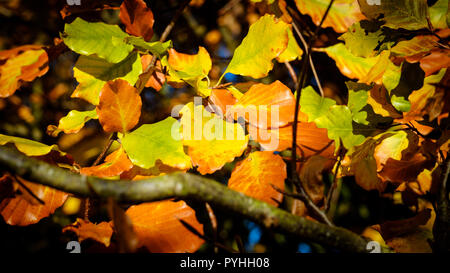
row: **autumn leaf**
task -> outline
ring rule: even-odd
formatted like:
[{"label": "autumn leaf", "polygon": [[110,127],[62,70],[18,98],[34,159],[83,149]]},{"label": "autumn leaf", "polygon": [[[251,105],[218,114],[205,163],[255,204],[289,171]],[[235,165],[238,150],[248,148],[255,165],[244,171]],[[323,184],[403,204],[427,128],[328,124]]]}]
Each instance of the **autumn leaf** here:
[{"label": "autumn leaf", "polygon": [[293,61],[297,59],[301,59],[303,52],[303,51],[300,47],[296,41],[291,28],[287,28],[288,36],[288,44],[286,49],[276,58],[278,62],[289,62]]},{"label": "autumn leaf", "polygon": [[53,145],[49,146],[36,141],[30,140],[23,138],[11,136],[0,134],[0,145],[4,145],[8,143],[10,143],[14,144],[19,151],[29,156],[40,156],[45,155],[49,153],[53,150],[59,151],[59,149],[57,145]]},{"label": "autumn leaf", "polygon": [[300,105],[302,112],[308,116],[308,122],[312,122],[317,118],[322,116],[326,114],[331,106],[336,105],[335,101],[331,99],[322,97],[310,86],[302,89],[300,100]]},{"label": "autumn leaf", "polygon": [[183,136],[183,145],[188,146],[188,155],[191,157],[193,165],[198,167],[197,170],[202,174],[212,173],[222,168],[228,162],[233,161],[235,157],[239,157],[247,147],[248,139],[243,128],[237,123],[232,123],[221,120],[222,118],[205,110],[202,105],[195,106],[192,102],[184,106],[180,112],[182,116],[180,121],[181,125],[180,129]]},{"label": "autumn leaf", "polygon": [[294,120],[295,102],[294,96],[289,88],[279,81],[278,80],[268,85],[264,84],[258,84],[252,85],[248,91],[229,109],[227,116],[232,117],[235,119],[242,117],[252,125],[261,128],[280,127],[285,125]]},{"label": "autumn leaf", "polygon": [[129,85],[134,85],[137,81],[142,70],[142,65],[138,53],[132,53],[118,63],[111,63],[94,55],[86,56],[80,56],[77,61],[74,68],[74,76],[79,83],[71,97],[76,98],[81,98],[89,102],[94,105],[98,105],[99,101],[99,95],[101,90],[107,82],[119,78],[128,81]]},{"label": "autumn leaf", "polygon": [[365,0],[358,0],[362,12],[368,19],[376,19],[380,18],[384,22],[384,26],[395,29],[403,28],[409,30],[416,30],[428,27],[427,19],[428,8],[426,0],[381,0],[379,5],[371,5]]},{"label": "autumn leaf", "polygon": [[139,205],[131,206],[126,212],[132,221],[134,229],[138,237],[140,246],[145,246],[150,252],[157,253],[176,253],[193,252],[197,251],[204,241],[184,227],[180,220],[182,220],[201,233],[203,233],[203,225],[197,221],[194,210],[187,205],[184,201],[180,201],[174,202],[170,200],[156,202],[144,203]]},{"label": "autumn leaf", "polygon": [[[165,74],[161,72],[162,70],[161,62],[158,60],[155,65],[156,65],[156,70],[148,80],[145,85],[145,87],[150,87],[158,91],[161,89],[166,80]],[[149,54],[147,54],[141,56],[141,61],[143,69],[144,68],[148,67],[153,57]]]},{"label": "autumn leaf", "polygon": [[287,177],[286,166],[282,158],[278,155],[276,155],[269,151],[257,151],[252,153],[242,161],[238,163],[232,173],[228,183],[229,188],[243,193],[254,198],[259,199],[273,205],[277,206],[282,201],[283,195],[272,187],[272,185],[276,186],[279,189],[284,190],[284,181]]},{"label": "autumn leaf", "polygon": [[227,68],[223,74],[230,73],[253,77],[254,78],[261,78],[267,76],[268,72],[273,68],[272,60],[284,52],[288,46],[288,33],[289,25],[280,20],[276,19],[274,15],[267,14],[260,18],[255,23],[250,26],[248,33],[241,43],[236,49],[232,58]]},{"label": "autumn leaf", "polygon": [[21,86],[22,82],[28,82],[32,81],[37,77],[44,75],[48,70],[48,57],[46,52],[41,46],[25,45],[26,46],[21,46],[14,49],[2,51],[0,53],[0,86],[2,86],[0,93],[0,98],[5,98],[14,94],[17,89]]},{"label": "autumn leaf", "polygon": [[305,163],[301,167],[299,176],[303,186],[306,192],[313,202],[317,205],[324,197],[324,185],[322,176],[322,172],[328,159],[319,155],[315,155],[307,159]]},{"label": "autumn leaf", "polygon": [[124,38],[129,36],[116,25],[111,25],[100,22],[90,23],[78,17],[71,23],[65,25],[64,33],[62,35],[64,43],[72,50],[83,55],[88,55],[95,54],[99,57],[104,59],[109,62],[114,63],[122,61],[133,50],[133,46],[125,43]]},{"label": "autumn leaf", "polygon": [[410,218],[399,220],[387,221],[381,224],[377,227],[384,239],[384,240],[388,240],[395,237],[414,231],[417,227],[425,225],[431,217],[431,209],[426,209],[421,211],[416,215]]},{"label": "autumn leaf", "polygon": [[450,49],[435,49],[430,52],[430,54],[421,59],[420,60],[420,66],[425,73],[425,76],[429,76],[443,68],[447,68],[450,67]]},{"label": "autumn leaf", "polygon": [[12,225],[25,226],[39,222],[42,219],[49,216],[58,208],[63,205],[68,195],[68,194],[46,186],[30,182],[18,177],[14,178],[21,183],[16,182],[16,183],[21,194],[17,194],[13,197],[3,199],[0,203],[0,213],[7,224]]},{"label": "autumn leaf", "polygon": [[51,135],[55,137],[62,131],[67,134],[77,133],[84,127],[85,123],[92,119],[98,119],[97,113],[95,109],[88,111],[80,111],[74,110],[70,111],[67,115],[60,119],[58,126],[51,125],[47,128],[47,132]]},{"label": "autumn leaf", "polygon": [[146,3],[142,0],[126,0],[121,3],[119,16],[121,21],[125,24],[127,33],[137,36],[142,37],[147,41],[151,39],[153,35],[153,27],[154,19],[152,11],[147,7]]},{"label": "autumn leaf", "polygon": [[[209,54],[204,47],[199,47],[198,54],[186,54],[177,52],[175,49],[169,49],[169,58],[163,58],[161,62],[163,66],[168,67],[169,77],[168,82],[182,83],[187,82],[197,90],[197,93],[205,97],[209,96],[211,91],[208,87],[209,83],[208,74],[212,66],[212,62]],[[207,79],[207,85],[205,85],[204,79]]]},{"label": "autumn leaf", "polygon": [[62,233],[70,231],[75,233],[78,237],[79,243],[87,239],[91,239],[101,243],[107,247],[109,247],[110,243],[111,235],[112,237],[113,230],[109,222],[102,222],[98,224],[95,224],[89,221],[84,220],[78,217],[75,222],[63,228]]},{"label": "autumn leaf", "polygon": [[[335,0],[330,10],[328,15],[323,23],[322,27],[331,27],[337,32],[346,32],[348,28],[354,23],[364,18],[359,9],[357,2],[353,0]],[[315,25],[319,25],[326,10],[330,2],[327,0],[312,0],[306,1],[300,0],[296,0],[295,2],[299,11],[302,13],[310,15]]]},{"label": "autumn leaf", "polygon": [[209,101],[213,104],[215,113],[221,116],[225,116],[227,112],[227,107],[231,107],[232,106],[236,103],[238,99],[232,94],[232,92],[227,89],[219,89],[216,88],[212,89],[211,94],[209,97]]},{"label": "autumn leaf", "polygon": [[357,57],[361,57],[365,58],[370,57],[374,57],[377,53],[376,49],[385,37],[383,36],[383,32],[379,29],[376,31],[369,31],[364,28],[364,25],[370,22],[364,21],[353,24],[348,30],[348,31],[341,35],[339,39],[345,41],[345,45],[352,54]]},{"label": "autumn leaf", "polygon": [[421,153],[416,153],[410,158],[399,160],[394,159],[390,158],[386,161],[386,167],[380,172],[380,176],[387,180],[394,182],[414,181],[421,172],[425,169],[430,169],[434,166],[434,162],[429,158],[425,156]]},{"label": "autumn leaf", "polygon": [[126,133],[138,123],[141,111],[142,102],[138,90],[132,86],[127,81],[120,79],[106,83],[100,93],[100,100],[99,104],[96,108],[99,120],[105,132],[119,132]]},{"label": "autumn leaf", "polygon": [[388,159],[390,158],[398,160],[401,160],[402,156],[402,152],[409,147],[413,149],[417,148],[418,140],[417,136],[412,133],[408,133],[404,131],[398,131],[396,132],[389,133],[389,136],[382,137],[382,141],[377,145],[374,151],[374,155],[376,160],[377,166],[377,171],[381,171],[386,164]]},{"label": "autumn leaf", "polygon": [[169,117],[157,123],[149,124],[144,124],[132,132],[125,135],[121,139],[123,147],[132,163],[145,169],[155,166],[157,160],[161,160],[164,164],[182,169],[189,169],[191,166],[191,159],[183,152],[183,145],[181,139],[181,135],[178,122],[173,117]]},{"label": "autumn leaf", "polygon": [[132,162],[128,158],[125,152],[122,147],[106,157],[104,163],[96,166],[81,168],[80,173],[85,175],[101,177],[111,177],[120,175],[124,172],[130,170],[133,166]]},{"label": "autumn leaf", "polygon": [[[314,122],[309,123],[307,122],[299,122],[297,126],[297,141],[298,155],[305,158],[315,155],[320,155],[327,158],[334,158],[333,154],[335,149],[334,142],[328,138],[327,131],[326,129],[318,128]],[[291,148],[292,144],[292,125],[287,126],[275,129],[262,129],[251,126],[249,126],[249,133],[252,139],[257,141],[261,145],[264,150],[271,151],[282,151]]]}]

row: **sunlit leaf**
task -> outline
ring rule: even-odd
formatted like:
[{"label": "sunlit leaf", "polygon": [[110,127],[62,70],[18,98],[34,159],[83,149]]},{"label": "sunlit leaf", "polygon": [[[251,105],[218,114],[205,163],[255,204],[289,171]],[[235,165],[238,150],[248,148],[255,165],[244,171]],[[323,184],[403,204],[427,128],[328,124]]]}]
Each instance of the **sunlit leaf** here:
[{"label": "sunlit leaf", "polygon": [[145,52],[157,55],[157,56],[161,56],[167,53],[168,51],[172,46],[172,41],[160,42],[159,41],[153,42],[146,42],[143,38],[130,36],[130,37],[123,38],[125,42],[134,46],[138,49]]},{"label": "sunlit leaf", "polygon": [[144,124],[132,132],[125,135],[122,139],[122,144],[130,160],[136,165],[146,169],[155,166],[156,160],[161,160],[164,164],[182,169],[187,169],[191,167],[191,159],[183,152],[183,145],[181,139],[181,135],[178,122],[173,117],[169,117],[159,122],[151,124]]},{"label": "sunlit leaf", "polygon": [[281,193],[275,190],[272,186],[273,185],[282,190],[284,190],[284,181],[287,177],[286,166],[282,158],[278,155],[276,155],[269,151],[258,151],[252,153],[235,167],[228,182],[228,187],[232,189],[243,193],[247,195],[264,201],[270,204],[275,205],[281,201],[283,197]]},{"label": "sunlit leaf", "polygon": [[220,110],[221,115],[225,115],[227,111],[227,107],[231,107],[232,106],[236,103],[238,99],[234,96],[232,92],[227,89],[216,89],[216,88],[211,91],[211,96],[210,94],[209,99],[214,106],[215,108],[215,112]]},{"label": "sunlit leaf", "polygon": [[194,166],[198,167],[198,171],[202,174],[212,173],[222,168],[228,162],[233,161],[235,157],[239,157],[243,152],[247,146],[248,138],[240,124],[227,122],[220,117],[205,110],[201,104],[196,106],[191,102],[185,106],[180,112],[182,114],[180,131],[182,131],[183,139],[183,145],[188,146],[188,154],[191,158]]},{"label": "sunlit leaf", "polygon": [[178,253],[193,252],[197,251],[204,241],[196,235],[189,231],[180,221],[181,219],[203,235],[203,225],[197,221],[194,210],[187,205],[184,201],[175,202],[168,200],[166,201],[153,202],[132,206],[125,212],[132,220],[133,226],[139,240],[139,245],[144,246],[151,252],[158,253]]},{"label": "sunlit leaf", "polygon": [[106,157],[104,163],[96,166],[90,167],[81,168],[80,173],[85,175],[101,177],[111,177],[120,175],[124,172],[130,170],[133,166],[132,162],[128,158],[125,152],[122,147]]},{"label": "sunlit leaf", "polygon": [[296,41],[291,28],[288,28],[288,44],[286,49],[277,57],[277,61],[280,62],[288,62],[293,61],[297,59],[301,59],[303,52],[303,51],[300,47]]},{"label": "sunlit leaf", "polygon": [[300,98],[300,103],[301,111],[308,116],[308,121],[311,122],[315,120],[315,119],[324,115],[327,113],[331,106],[335,105],[337,103],[333,100],[328,98],[321,97],[310,85],[302,90]]},{"label": "sunlit leaf", "polygon": [[84,220],[78,217],[75,222],[63,228],[62,232],[70,231],[75,233],[78,237],[79,242],[89,239],[94,240],[101,243],[107,247],[110,245],[110,241],[113,231],[110,222],[102,222],[98,224],[95,224],[89,221]]},{"label": "sunlit leaf", "polygon": [[[337,32],[346,32],[348,28],[354,23],[364,18],[359,9],[358,3],[353,0],[335,0],[330,10],[328,15],[323,24],[322,27],[332,27]],[[310,0],[306,1],[302,0],[296,0],[295,2],[299,11],[302,13],[310,15],[315,25],[319,25],[326,10],[330,2],[329,0]]]},{"label": "sunlit leaf", "polygon": [[[318,128],[314,122],[299,122],[297,126],[297,149],[300,150],[296,153],[303,158],[307,158],[313,155],[320,155],[327,158],[334,158],[333,154],[335,149],[334,141],[328,139],[327,129]],[[250,126],[248,128],[250,136],[260,144],[264,150],[273,151],[282,151],[292,147],[292,125],[291,125],[280,128],[267,130]]]},{"label": "sunlit leaf", "polygon": [[398,42],[393,48],[392,46],[391,52],[395,55],[400,57],[411,56],[427,52],[434,48],[438,46],[437,42],[440,40],[436,37],[431,35],[421,35],[413,37],[411,40],[406,40]]},{"label": "sunlit leaf", "polygon": [[135,36],[142,37],[147,41],[151,39],[153,35],[153,27],[154,19],[152,11],[147,7],[146,3],[142,0],[126,0],[121,3],[119,16],[121,21],[125,25],[127,33]]},{"label": "sunlit leaf", "polygon": [[[161,73],[162,69],[161,62],[158,60],[155,65],[156,65],[156,68],[152,75],[148,80],[145,85],[145,87],[151,87],[157,91],[159,91],[162,87],[166,80],[165,74],[162,71]],[[151,62],[152,56],[148,54],[141,56],[141,61],[143,70],[145,70]]]},{"label": "sunlit leaf", "polygon": [[282,21],[276,19],[274,15],[266,14],[253,24],[250,27],[247,35],[236,49],[232,58],[224,74],[228,72],[245,76],[249,76],[255,78],[261,78],[267,76],[268,72],[273,68],[273,64],[272,60],[280,55],[288,46],[288,33],[289,25]]},{"label": "sunlit leaf", "polygon": [[372,57],[376,54],[375,50],[379,44],[384,38],[381,30],[379,29],[375,32],[370,32],[362,27],[361,22],[359,22],[352,25],[340,38],[345,41],[345,45],[352,54],[357,57],[362,57],[366,58],[368,57]]},{"label": "sunlit leaf", "polygon": [[37,77],[44,75],[48,70],[48,55],[42,47],[32,46],[25,45],[14,49],[2,51],[0,53],[0,98],[10,97],[21,85],[23,81],[27,82],[32,81]]},{"label": "sunlit leaf", "polygon": [[136,88],[132,86],[126,81],[121,79],[107,82],[102,89],[100,95],[100,101],[96,108],[100,124],[101,124],[105,132],[120,132],[125,133],[135,127],[139,120],[141,113],[141,109],[142,103],[141,98]]},{"label": "sunlit leaf", "polygon": [[118,63],[110,63],[105,60],[94,55],[86,56],[80,56],[74,68],[74,76],[79,83],[79,84],[71,96],[84,99],[92,104],[97,105],[99,102],[99,95],[101,90],[108,80],[109,81],[118,78],[128,81],[130,85],[134,85],[137,81],[141,72],[142,74],[142,65],[139,57],[137,53],[132,53],[120,62]]},{"label": "sunlit leaf", "polygon": [[8,143],[13,143],[19,151],[29,156],[38,156],[45,155],[49,153],[53,150],[59,151],[57,145],[53,145],[49,146],[36,141],[31,140],[23,138],[11,136],[0,134],[0,145],[4,145]]},{"label": "sunlit leaf", "polygon": [[[46,186],[30,182],[18,177],[17,178],[24,186],[25,184],[26,189],[22,186],[18,184],[18,189],[21,193],[12,198],[3,199],[0,203],[0,213],[5,221],[10,225],[24,226],[37,223],[42,219],[49,216],[58,208],[63,205],[68,195],[68,194]],[[32,196],[30,196],[29,190],[32,192]]]},{"label": "sunlit leaf", "polygon": [[347,150],[356,145],[362,144],[365,138],[363,135],[355,134],[353,132],[353,127],[352,122],[353,118],[350,110],[347,106],[339,105],[335,105],[330,107],[329,111],[325,115],[318,118],[314,121],[319,128],[326,128],[328,132],[328,137],[335,141],[336,151],[338,150],[340,145],[340,140]]},{"label": "sunlit leaf", "polygon": [[279,81],[278,80],[268,85],[264,84],[258,84],[252,85],[248,91],[229,109],[227,116],[233,117],[235,119],[242,117],[251,124],[260,128],[281,127],[294,120],[295,100],[294,96],[289,88]]},{"label": "sunlit leaf", "polygon": [[52,125],[49,126],[47,130],[52,136],[57,136],[61,131],[67,134],[76,133],[80,131],[84,127],[85,123],[92,119],[98,119],[97,113],[95,109],[88,111],[80,111],[74,110],[70,111],[67,115],[60,119],[57,127]]},{"label": "sunlit leaf", "polygon": [[427,19],[428,11],[427,0],[384,0],[380,1],[380,5],[371,5],[365,0],[358,0],[362,12],[368,19],[376,19],[381,17],[381,20],[385,22],[384,26],[395,29],[401,28],[411,30],[416,30],[428,27]]},{"label": "sunlit leaf", "polygon": [[133,50],[133,46],[125,43],[124,38],[129,35],[124,32],[116,25],[111,25],[100,22],[90,23],[78,17],[71,23],[65,25],[64,33],[62,35],[65,44],[72,50],[83,55],[88,55],[95,54],[111,63],[116,63],[122,61]]}]

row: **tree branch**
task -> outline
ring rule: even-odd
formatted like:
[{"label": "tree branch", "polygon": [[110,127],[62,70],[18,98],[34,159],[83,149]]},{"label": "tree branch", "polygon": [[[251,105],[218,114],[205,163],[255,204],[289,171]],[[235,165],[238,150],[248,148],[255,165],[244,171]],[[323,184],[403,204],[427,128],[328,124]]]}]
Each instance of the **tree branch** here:
[{"label": "tree branch", "polygon": [[240,215],[263,226],[301,238],[319,243],[323,245],[351,252],[365,252],[367,241],[361,237],[343,228],[331,227],[296,216],[266,203],[236,192],[213,180],[188,173],[175,173],[144,180],[136,181],[120,180],[114,181],[85,176],[70,172],[34,158],[30,158],[10,147],[0,145],[0,165],[26,179],[83,197],[112,198],[118,202],[134,203],[156,201],[176,197],[182,199],[192,199],[207,202],[226,211]]}]

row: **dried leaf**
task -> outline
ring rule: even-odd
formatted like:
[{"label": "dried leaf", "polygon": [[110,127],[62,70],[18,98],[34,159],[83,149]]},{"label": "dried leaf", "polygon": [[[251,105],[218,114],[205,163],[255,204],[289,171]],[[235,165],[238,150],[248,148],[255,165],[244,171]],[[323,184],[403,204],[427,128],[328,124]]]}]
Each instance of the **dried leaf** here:
[{"label": "dried leaf", "polygon": [[317,204],[323,199],[324,195],[324,185],[322,176],[322,172],[328,159],[324,157],[320,156],[311,156],[305,163],[301,168],[300,173],[300,177],[303,186],[306,192],[314,203]]}]

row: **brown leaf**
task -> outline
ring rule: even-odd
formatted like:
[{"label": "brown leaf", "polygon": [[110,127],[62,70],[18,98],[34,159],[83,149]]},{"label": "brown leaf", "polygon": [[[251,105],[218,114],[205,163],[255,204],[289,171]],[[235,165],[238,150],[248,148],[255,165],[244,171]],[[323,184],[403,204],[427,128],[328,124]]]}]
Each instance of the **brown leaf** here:
[{"label": "brown leaf", "polygon": [[431,231],[423,228],[419,228],[413,232],[406,234],[402,236],[393,238],[387,241],[386,240],[387,245],[399,253],[431,253],[432,251],[429,241],[433,238]]},{"label": "brown leaf", "polygon": [[180,220],[184,221],[201,233],[203,233],[203,225],[198,222],[195,215],[195,211],[191,208],[183,201],[174,202],[170,200],[153,202],[132,206],[125,212],[133,222],[134,229],[138,237],[140,246],[145,246],[149,251],[159,253],[176,253],[193,252],[197,251],[204,241],[184,227]]},{"label": "brown leaf", "polygon": [[78,237],[79,243],[87,239],[91,239],[101,243],[108,247],[109,247],[110,243],[111,235],[112,237],[113,230],[109,222],[102,222],[98,224],[95,224],[91,222],[83,220],[84,219],[77,218],[76,222],[63,228],[62,233],[70,231],[75,233]]},{"label": "brown leaf", "polygon": [[281,202],[283,197],[281,193],[275,190],[272,186],[273,185],[282,190],[284,190],[284,181],[287,176],[286,166],[282,158],[278,155],[276,155],[269,151],[257,151],[252,153],[242,161],[238,163],[232,173],[228,183],[229,188],[245,194],[254,198],[259,199],[276,206]]},{"label": "brown leaf", "polygon": [[120,12],[119,16],[121,21],[125,24],[127,32],[135,36],[142,37],[149,42],[153,35],[153,29],[154,19],[152,11],[147,7],[146,3],[142,0],[124,0],[120,7]]},{"label": "brown leaf", "polygon": [[431,217],[431,208],[423,210],[413,217],[406,219],[390,221],[385,222],[375,227],[381,234],[386,241],[392,238],[400,236],[413,231],[417,229],[417,227],[425,225]]},{"label": "brown leaf", "polygon": [[100,93],[100,101],[96,108],[99,120],[105,132],[120,132],[124,133],[135,127],[139,120],[141,113],[142,102],[138,91],[126,81],[121,79],[107,82],[102,89]]},{"label": "brown leaf", "polygon": [[317,204],[323,199],[324,195],[324,185],[323,181],[322,172],[328,159],[321,156],[316,155],[309,158],[301,168],[300,173],[300,177],[303,186],[306,192],[314,203]]},{"label": "brown leaf", "polygon": [[415,181],[420,173],[425,169],[429,169],[435,166],[435,161],[430,158],[425,156],[421,153],[415,153],[411,158],[399,160],[394,159],[390,158],[386,161],[386,165],[380,173],[379,172],[380,176],[387,180],[400,183],[402,182]]}]

